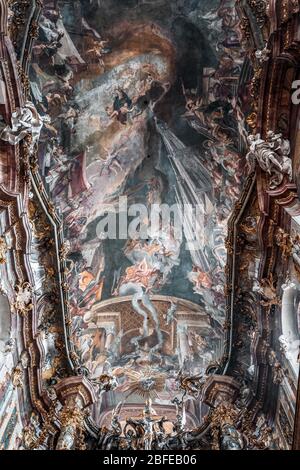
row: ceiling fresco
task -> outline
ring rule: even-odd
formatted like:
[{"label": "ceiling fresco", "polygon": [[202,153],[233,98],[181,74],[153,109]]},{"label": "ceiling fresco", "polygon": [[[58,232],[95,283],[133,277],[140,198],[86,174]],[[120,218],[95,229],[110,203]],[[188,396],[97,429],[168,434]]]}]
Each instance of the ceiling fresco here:
[{"label": "ceiling fresco", "polygon": [[[225,242],[228,217],[241,190],[244,163],[238,154],[245,144],[242,109],[238,93],[244,56],[237,33],[238,18],[232,2],[121,2],[106,1],[99,8],[96,2],[60,2],[60,7],[55,9],[44,7],[40,21],[39,36],[34,46],[30,74],[30,88],[38,112],[48,120],[42,131],[39,147],[39,165],[46,188],[64,220],[73,339],[82,362],[95,380],[103,373],[112,373],[118,382],[109,406],[117,405],[121,391],[131,390],[133,379],[138,390],[127,394],[127,402],[139,401],[139,387],[141,396],[154,393],[154,403],[168,403],[175,397],[167,393],[170,383],[176,391],[176,378],[181,370],[196,376],[204,375],[207,367],[222,356],[225,309],[224,288],[226,255]],[[178,239],[173,225],[165,227],[162,223],[155,229],[144,220],[145,228],[137,227],[133,237],[129,236],[135,217],[145,210],[149,221],[151,208],[159,205],[197,208],[196,219],[192,213],[185,215],[183,237]],[[102,232],[108,230],[106,223],[114,217],[121,225],[120,218],[128,218],[128,234],[105,239]],[[157,374],[162,382],[160,395],[153,391]],[[189,240],[196,246],[189,249]]]},{"label": "ceiling fresco", "polygon": [[12,0],[0,2],[0,449],[144,450],[151,451],[300,449],[299,363],[300,331],[300,248],[299,159],[297,130],[300,117],[296,92],[299,76],[299,1],[255,0]]}]

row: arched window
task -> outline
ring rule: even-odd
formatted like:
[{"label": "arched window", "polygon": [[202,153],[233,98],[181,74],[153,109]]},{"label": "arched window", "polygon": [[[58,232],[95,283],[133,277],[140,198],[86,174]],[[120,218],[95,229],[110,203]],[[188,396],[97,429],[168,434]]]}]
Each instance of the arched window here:
[{"label": "arched window", "polygon": [[282,302],[282,334],[279,339],[285,351],[286,356],[289,361],[296,372],[297,372],[299,365],[297,359],[298,359],[299,347],[300,340],[299,335],[297,317],[297,292],[298,294],[297,286],[289,279],[282,287],[283,291]]}]

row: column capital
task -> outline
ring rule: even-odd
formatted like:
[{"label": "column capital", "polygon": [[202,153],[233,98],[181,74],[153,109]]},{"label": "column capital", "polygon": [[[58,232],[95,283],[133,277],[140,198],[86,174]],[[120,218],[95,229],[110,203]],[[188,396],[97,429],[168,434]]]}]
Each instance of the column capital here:
[{"label": "column capital", "polygon": [[216,408],[219,404],[224,403],[233,403],[238,395],[240,387],[240,383],[231,377],[227,376],[217,375],[211,375],[206,382],[203,389],[203,398],[205,403],[211,407]]},{"label": "column capital", "polygon": [[89,380],[85,377],[81,376],[75,376],[73,377],[69,377],[60,381],[55,387],[56,392],[59,400],[64,405],[68,403],[72,400],[80,400],[82,408],[85,408],[93,404],[97,399],[95,391],[93,386]]}]

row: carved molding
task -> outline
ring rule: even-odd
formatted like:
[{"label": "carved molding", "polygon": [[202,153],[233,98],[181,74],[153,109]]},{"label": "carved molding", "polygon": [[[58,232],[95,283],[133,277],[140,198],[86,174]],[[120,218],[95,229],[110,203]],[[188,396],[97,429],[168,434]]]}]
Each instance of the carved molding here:
[{"label": "carved molding", "polygon": [[[220,373],[232,373],[239,365],[231,353],[232,347],[240,348],[241,336],[234,314],[236,306],[240,299],[236,286],[236,277],[247,271],[251,258],[246,250],[251,238],[251,226],[247,225],[247,217],[256,217],[257,213],[251,213],[249,207],[257,203],[259,210],[257,232],[261,255],[258,281],[269,280],[279,256],[288,257],[290,250],[290,242],[285,236],[286,232],[281,211],[297,197],[295,186],[290,183],[290,166],[281,169],[287,176],[287,183],[281,180],[271,188],[267,176],[268,168],[262,166],[262,157],[256,147],[253,152],[259,167],[249,175],[240,201],[236,205],[229,226],[227,245],[228,252],[226,296],[227,306],[225,353],[220,364],[214,367]],[[299,56],[297,29],[299,22],[295,17],[299,10],[299,2],[285,0],[278,9],[274,0],[270,0],[269,7],[265,1],[239,0],[238,4],[241,14],[241,28],[248,45],[254,71],[252,83],[253,109],[247,120],[254,132],[261,132],[263,145],[270,147],[267,137],[268,131],[282,131],[278,127],[283,113],[288,113],[291,109],[282,105],[279,84],[288,83],[287,70],[296,63]],[[26,207],[30,184],[53,225],[58,243],[55,248],[59,259],[60,286],[59,293],[63,316],[66,354],[73,374],[80,373],[80,363],[71,342],[68,291],[66,275],[66,263],[61,221],[43,186],[37,170],[31,141],[26,145],[13,148],[5,147],[9,156],[3,180],[7,180],[8,189],[18,190],[11,203],[16,214],[18,206]],[[18,74],[15,64],[15,54],[8,36],[8,12],[6,0],[0,0],[1,68],[8,100],[4,114],[8,126],[13,112],[25,103],[28,90],[27,67],[30,56],[30,46],[36,34],[40,2],[10,2],[14,14],[13,27],[20,38],[25,23],[27,32],[16,50],[21,61]],[[31,365],[27,370],[33,404],[45,419],[47,433],[54,427],[47,417],[50,408],[52,418],[57,417],[56,411],[52,409],[48,398],[40,396],[40,379],[38,371],[41,349],[34,337],[36,330],[36,308],[29,298],[22,297],[27,284],[32,278],[28,261],[16,252],[15,256],[17,268],[17,276],[21,283],[17,286],[17,310],[23,315],[24,337],[30,353]],[[258,363],[259,385],[256,397],[250,402],[251,419],[262,408],[267,396],[268,380],[273,373],[266,361],[272,327],[271,313],[275,303],[262,304],[260,298],[258,312],[252,310],[253,297],[245,297],[242,307],[249,317],[257,315],[255,321],[264,332],[266,339],[258,338],[255,330],[251,349],[256,355]],[[94,389],[84,377],[78,376],[60,380],[55,388],[61,402],[67,406],[71,397],[79,396],[85,408],[94,401]],[[207,383],[205,389],[207,404],[216,405],[218,394],[224,393],[229,402],[238,394],[239,384],[232,378],[212,376]],[[25,253],[30,227],[26,215],[22,215],[14,228],[18,245]],[[22,22],[22,8],[18,10],[18,3],[26,9],[30,7],[34,13],[29,24]],[[3,241],[0,245],[0,262],[6,258],[7,251]],[[276,22],[268,23],[267,5],[276,17]],[[295,446],[299,446],[300,415],[296,435]],[[72,410],[65,408],[64,420],[68,423],[68,417]],[[293,144],[293,136],[287,136],[283,129],[284,139],[289,137]],[[271,38],[268,32],[268,27],[275,35]],[[16,385],[20,373],[16,370]],[[78,418],[81,424],[82,416],[79,411]],[[243,257],[243,265],[237,259]],[[258,384],[258,376],[253,381]],[[281,43],[281,33],[284,37]]]}]

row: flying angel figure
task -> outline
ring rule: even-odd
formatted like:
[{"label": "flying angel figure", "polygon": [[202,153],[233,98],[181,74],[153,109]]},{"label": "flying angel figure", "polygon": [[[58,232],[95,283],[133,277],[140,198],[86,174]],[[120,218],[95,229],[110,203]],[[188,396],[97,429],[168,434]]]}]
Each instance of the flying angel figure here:
[{"label": "flying angel figure", "polygon": [[178,304],[173,302],[171,302],[171,304],[165,316],[166,324],[169,325],[175,320],[175,316],[177,311]]},{"label": "flying angel figure", "polygon": [[[122,171],[122,167],[118,159],[118,155],[121,149],[116,151],[112,153],[110,152],[104,147],[104,149],[106,153],[106,157],[104,161],[104,163],[102,159],[102,167],[100,173],[100,177],[106,169],[108,173],[108,174],[113,173],[117,175],[119,171]],[[123,147],[122,150],[127,150],[127,147]]]}]

